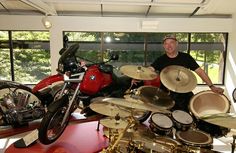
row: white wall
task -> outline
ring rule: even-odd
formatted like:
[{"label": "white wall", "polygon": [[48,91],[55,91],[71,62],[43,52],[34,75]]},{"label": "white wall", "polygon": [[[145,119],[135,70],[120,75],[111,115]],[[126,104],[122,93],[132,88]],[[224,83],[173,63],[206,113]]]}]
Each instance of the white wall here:
[{"label": "white wall", "polygon": [[[114,17],[85,17],[53,16],[49,16],[53,26],[50,30],[50,45],[51,53],[52,73],[56,73],[57,63],[59,56],[58,52],[62,48],[63,44],[62,39],[62,31],[103,31],[107,32],[111,31],[120,32],[229,32],[229,39],[228,52],[226,66],[226,79],[225,83],[226,87],[225,94],[230,97],[232,92],[236,85],[236,81],[235,77],[236,73],[235,66],[235,61],[230,59],[236,59],[236,42],[236,28],[232,29],[236,26],[236,18],[234,15],[233,19],[229,18],[223,19],[225,18],[132,18],[124,17],[126,18]],[[41,20],[43,16],[14,16],[0,15],[0,30],[45,30],[42,24]],[[157,29],[153,30],[143,30],[141,26],[141,21],[158,21],[159,23]],[[195,92],[208,89],[204,87],[197,87]]]},{"label": "white wall", "polygon": [[236,27],[236,14],[234,14],[233,17],[233,21],[232,30],[229,34],[228,43],[228,49],[227,56],[225,76],[225,87],[226,92],[225,92],[231,101],[233,106],[234,110],[236,110],[236,106],[234,102],[233,103],[232,93],[233,91],[236,87]]}]

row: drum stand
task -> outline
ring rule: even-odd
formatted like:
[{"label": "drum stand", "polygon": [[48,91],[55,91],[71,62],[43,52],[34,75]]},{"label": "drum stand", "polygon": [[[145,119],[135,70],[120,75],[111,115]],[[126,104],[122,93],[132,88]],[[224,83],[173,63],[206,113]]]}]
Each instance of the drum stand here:
[{"label": "drum stand", "polygon": [[235,143],[236,135],[233,135],[233,142],[230,144],[232,145],[232,149],[231,153],[234,153],[235,147]]}]

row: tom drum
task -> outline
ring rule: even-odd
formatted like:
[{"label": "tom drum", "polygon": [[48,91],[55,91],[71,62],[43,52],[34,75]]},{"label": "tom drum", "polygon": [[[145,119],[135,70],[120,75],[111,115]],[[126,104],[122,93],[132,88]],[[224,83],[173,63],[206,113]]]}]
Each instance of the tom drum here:
[{"label": "tom drum", "polygon": [[164,114],[160,113],[153,113],[150,118],[149,121],[150,125],[149,126],[152,132],[156,133],[155,134],[163,136],[170,135],[172,134],[172,131],[173,123],[170,117]]},{"label": "tom drum", "polygon": [[190,101],[189,108],[191,113],[196,119],[197,124],[197,128],[210,134],[212,135],[210,136],[218,137],[226,135],[229,131],[229,129],[225,128],[215,125],[206,122],[200,119],[202,116],[206,115],[222,113],[226,113],[229,112],[230,107],[230,103],[226,96],[219,94],[213,92],[209,90],[210,91],[203,91],[198,93],[192,97]]}]

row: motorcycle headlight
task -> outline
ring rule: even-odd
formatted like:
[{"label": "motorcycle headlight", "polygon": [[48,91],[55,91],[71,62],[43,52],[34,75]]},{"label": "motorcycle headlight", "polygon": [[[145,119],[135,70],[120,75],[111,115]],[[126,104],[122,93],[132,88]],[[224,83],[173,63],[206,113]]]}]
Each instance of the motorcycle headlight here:
[{"label": "motorcycle headlight", "polygon": [[58,70],[61,72],[64,72],[64,66],[61,62],[58,66]]}]

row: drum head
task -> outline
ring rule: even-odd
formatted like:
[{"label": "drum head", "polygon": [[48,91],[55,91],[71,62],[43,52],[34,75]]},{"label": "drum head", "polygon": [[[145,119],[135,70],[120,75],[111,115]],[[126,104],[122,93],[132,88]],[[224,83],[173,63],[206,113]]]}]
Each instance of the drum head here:
[{"label": "drum head", "polygon": [[226,113],[229,111],[230,107],[230,103],[226,96],[212,92],[213,91],[204,91],[195,95],[191,98],[189,108],[190,106],[190,111],[192,112],[195,117],[199,118],[205,115],[222,113]]},{"label": "drum head", "polygon": [[176,110],[172,112],[172,116],[174,119],[175,120],[178,122],[182,123],[183,124],[188,124],[186,125],[191,124],[192,124],[193,120],[193,117],[192,119],[191,115],[184,111],[180,110]]},{"label": "drum head", "polygon": [[152,122],[159,127],[168,129],[172,127],[173,125],[173,123],[171,119],[166,115],[159,113],[154,113],[151,117]]},{"label": "drum head", "polygon": [[176,138],[182,142],[183,143],[190,146],[200,147],[203,146],[208,146],[212,144],[213,142],[213,141],[212,137],[208,134],[202,131],[198,130],[189,130],[187,131],[177,131],[176,134]]}]

